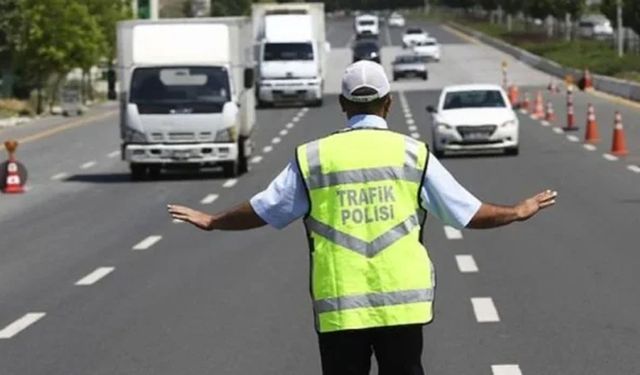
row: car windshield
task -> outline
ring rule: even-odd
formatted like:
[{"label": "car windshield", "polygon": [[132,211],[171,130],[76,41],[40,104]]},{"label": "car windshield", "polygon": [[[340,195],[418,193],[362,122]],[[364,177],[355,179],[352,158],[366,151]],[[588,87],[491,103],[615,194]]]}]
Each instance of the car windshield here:
[{"label": "car windshield", "polygon": [[135,70],[132,77],[129,101],[138,105],[139,114],[193,113],[220,113],[224,104],[230,100],[230,88],[228,74],[226,68],[220,67],[164,67],[160,68],[139,68]]},{"label": "car windshield", "polygon": [[420,29],[415,29],[411,28],[406,31],[406,34],[421,34],[424,32]]},{"label": "car windshield", "polygon": [[313,60],[313,49],[311,43],[267,43],[264,48],[264,61],[280,61],[303,60]]},{"label": "car windshield", "polygon": [[372,20],[361,20],[357,22],[359,23],[358,24],[362,26],[372,26],[376,23]]},{"label": "car windshield", "polygon": [[444,102],[443,110],[466,108],[503,108],[506,106],[500,91],[496,90],[474,90],[472,91],[460,91],[447,93]]},{"label": "car windshield", "polygon": [[424,62],[428,59],[424,56],[414,56],[408,55],[410,56],[400,56],[396,58],[395,63],[415,63]]}]

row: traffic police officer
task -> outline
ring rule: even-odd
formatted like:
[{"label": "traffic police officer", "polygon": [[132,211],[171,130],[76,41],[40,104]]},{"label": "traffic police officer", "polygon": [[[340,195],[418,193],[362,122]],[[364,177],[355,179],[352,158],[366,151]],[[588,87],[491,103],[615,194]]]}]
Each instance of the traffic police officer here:
[{"label": "traffic police officer", "polygon": [[304,219],[312,255],[311,290],[323,372],[327,375],[369,375],[371,354],[375,355],[381,375],[422,375],[422,326],[432,320],[435,279],[433,267],[421,240],[427,210],[447,224],[457,227],[490,228],[528,219],[541,209],[553,205],[557,194],[548,190],[513,206],[500,206],[481,202],[461,186],[429,152],[427,145],[404,135],[388,130],[385,119],[391,107],[390,85],[382,67],[370,61],[360,61],[348,67],[343,76],[340,104],[348,119],[348,127],[321,139],[298,146],[294,159],[265,190],[234,209],[215,215],[210,215],[182,206],[168,205],[172,217],[189,222],[204,230],[245,230],[269,224],[279,229],[300,218]]}]

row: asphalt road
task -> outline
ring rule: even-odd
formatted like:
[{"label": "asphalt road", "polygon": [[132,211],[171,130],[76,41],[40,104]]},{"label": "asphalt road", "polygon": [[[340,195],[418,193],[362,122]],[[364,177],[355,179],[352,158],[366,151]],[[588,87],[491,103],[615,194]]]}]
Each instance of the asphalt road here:
[{"label": "asphalt road", "polygon": [[[164,206],[171,201],[214,211],[241,202],[262,189],[292,159],[295,146],[341,127],[344,122],[333,93],[323,107],[259,110],[256,153],[251,172],[232,182],[215,174],[166,176],[157,181],[130,183],[127,168],[113,153],[119,146],[117,120],[111,104],[92,111],[93,118],[60,132],[21,145],[18,155],[31,171],[30,191],[20,196],[0,196],[0,375],[135,374],[319,374],[319,361],[308,292],[308,254],[302,226],[299,222],[281,231],[267,228],[241,233],[203,233],[168,219]],[[461,182],[483,200],[509,204],[547,187],[560,191],[559,205],[529,222],[491,231],[454,231],[430,217],[424,238],[438,269],[436,320],[425,328],[424,360],[429,374],[631,374],[640,373],[640,300],[638,293],[640,254],[637,250],[640,198],[640,175],[627,168],[639,154],[638,109],[589,94],[579,94],[580,105],[593,100],[605,117],[619,107],[625,111],[632,154],[625,160],[606,160],[607,138],[593,152],[522,113],[520,157],[453,157],[442,161]],[[388,123],[395,130],[430,140],[430,124],[423,107],[436,101],[439,88],[448,82],[499,82],[499,66],[503,56],[491,48],[476,44],[435,24],[423,25],[444,43],[446,60],[431,69],[439,74],[424,85],[405,81],[394,85],[394,107]],[[328,35],[333,46],[348,45],[352,26],[349,20],[330,21]],[[515,63],[512,74],[534,86],[544,86],[548,77]],[[60,124],[48,120],[47,124],[0,132],[0,138],[23,137]],[[337,76],[351,57],[335,47],[331,75]],[[397,48],[400,32],[391,29],[386,49]]]}]

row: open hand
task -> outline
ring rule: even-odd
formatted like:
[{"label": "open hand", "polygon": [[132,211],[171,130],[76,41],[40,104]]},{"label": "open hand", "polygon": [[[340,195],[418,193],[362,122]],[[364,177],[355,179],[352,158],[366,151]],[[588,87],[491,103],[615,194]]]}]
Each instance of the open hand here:
[{"label": "open hand", "polygon": [[173,219],[181,220],[192,224],[201,229],[206,230],[211,230],[211,225],[212,217],[206,213],[202,212],[183,206],[169,204],[171,205],[167,205],[168,212],[169,212]]},{"label": "open hand", "polygon": [[523,221],[527,220],[532,217],[541,210],[551,206],[555,204],[558,193],[555,191],[547,190],[534,196],[519,203],[516,207],[516,211],[518,216],[518,220]]}]

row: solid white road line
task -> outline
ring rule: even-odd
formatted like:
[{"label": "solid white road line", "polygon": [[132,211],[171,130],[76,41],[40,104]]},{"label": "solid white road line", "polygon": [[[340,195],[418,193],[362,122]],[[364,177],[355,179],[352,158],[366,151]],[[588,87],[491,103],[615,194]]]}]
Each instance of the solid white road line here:
[{"label": "solid white road line", "polygon": [[223,185],[224,188],[229,188],[234,187],[237,183],[237,179],[230,179],[226,181],[225,182]]},{"label": "solid white road line", "polygon": [[286,124],[286,128],[288,129],[292,129],[295,125],[296,124],[289,122],[291,123]]},{"label": "solid white road line", "polygon": [[515,364],[501,364],[499,365],[493,365],[491,366],[493,375],[522,375],[522,373],[519,367],[519,365]]},{"label": "solid white road line", "polygon": [[416,132],[412,132],[414,133],[411,133],[411,137],[415,139],[419,139],[420,138],[420,134]]},{"label": "solid white road line", "polygon": [[281,142],[281,138],[277,137],[275,137],[272,139],[272,143],[275,144],[279,144]]},{"label": "solid white road line", "polygon": [[206,197],[201,200],[201,204],[210,204],[216,201],[219,197],[219,195],[217,194],[208,194]]},{"label": "solid white road line", "polygon": [[610,161],[616,161],[620,159],[616,156],[611,154],[605,153],[604,155],[603,153],[603,158]]},{"label": "solid white road line", "polygon": [[636,173],[640,173],[640,166],[634,165],[628,165],[627,168],[630,171]]},{"label": "solid white road line", "polygon": [[255,164],[260,163],[263,159],[263,157],[258,155],[258,156],[253,157],[250,161],[251,163]]},{"label": "solid white road line", "polygon": [[553,127],[552,130],[554,133],[559,134],[563,134],[564,132],[565,131],[561,128],[557,127]]},{"label": "solid white road line", "polygon": [[76,282],[75,285],[80,286],[86,286],[94,284],[101,279],[116,269],[113,267],[99,267],[87,275]]},{"label": "solid white road line", "polygon": [[462,239],[463,237],[462,232],[454,227],[444,225],[444,231],[447,238],[447,239],[451,240],[455,240]]},{"label": "solid white road line", "polygon": [[583,147],[584,148],[589,151],[594,151],[598,148],[595,145],[591,144],[584,144]]},{"label": "solid white road line", "polygon": [[107,154],[107,157],[110,158],[114,158],[120,155],[121,153],[121,151],[120,150],[117,150],[113,151]]},{"label": "solid white road line", "polygon": [[61,180],[67,178],[69,175],[66,173],[62,172],[54,175],[49,179],[54,180]]},{"label": "solid white road line", "polygon": [[268,153],[272,151],[273,149],[273,147],[271,146],[266,146],[263,148],[263,152],[266,153]]},{"label": "solid white road line", "polygon": [[279,132],[280,136],[286,136],[288,133],[289,132],[285,129],[284,129]]},{"label": "solid white road line", "polygon": [[459,271],[462,273],[473,273],[478,272],[478,268],[476,263],[472,255],[456,255],[455,257]]},{"label": "solid white road line", "polygon": [[133,250],[144,250],[148,249],[162,239],[162,236],[158,235],[152,235],[143,240],[137,244],[133,247]]},{"label": "solid white road line", "polygon": [[88,169],[96,165],[98,163],[95,161],[90,161],[85,163],[80,166],[81,169]]},{"label": "solid white road line", "polygon": [[577,136],[573,135],[567,135],[567,139],[571,142],[579,142],[580,139]]},{"label": "solid white road line", "polygon": [[9,339],[15,336],[20,332],[44,317],[47,314],[43,312],[32,312],[26,314],[20,318],[10,324],[1,330],[0,331],[0,339]]},{"label": "solid white road line", "polygon": [[493,302],[492,298],[486,297],[480,297],[478,298],[471,298],[471,302],[473,306],[474,313],[476,317],[477,322],[481,323],[490,322],[499,322],[500,320],[497,310]]}]

